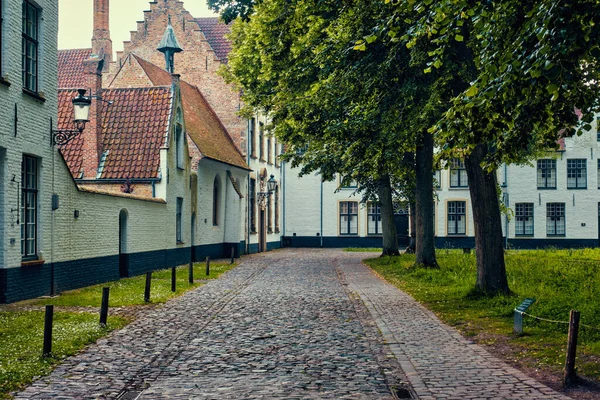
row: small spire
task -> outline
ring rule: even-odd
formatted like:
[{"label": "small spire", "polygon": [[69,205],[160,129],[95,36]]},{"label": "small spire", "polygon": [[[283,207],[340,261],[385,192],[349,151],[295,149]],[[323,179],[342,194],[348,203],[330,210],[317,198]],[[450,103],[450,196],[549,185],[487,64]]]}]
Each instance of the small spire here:
[{"label": "small spire", "polygon": [[164,34],[157,50],[164,53],[166,61],[166,68],[169,73],[174,73],[174,54],[183,51],[183,50],[179,44],[174,32],[174,30],[171,24],[171,17],[169,14],[168,19],[168,24]]}]

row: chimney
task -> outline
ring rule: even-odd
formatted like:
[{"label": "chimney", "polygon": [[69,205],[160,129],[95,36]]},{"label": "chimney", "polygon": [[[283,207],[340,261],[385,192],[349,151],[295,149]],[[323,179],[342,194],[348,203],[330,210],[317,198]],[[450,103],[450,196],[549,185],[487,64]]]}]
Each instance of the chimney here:
[{"label": "chimney", "polygon": [[92,55],[94,55],[101,59],[104,59],[104,68],[107,69],[111,61],[112,63],[112,42],[110,37],[109,22],[109,0],[94,0],[94,14],[93,18],[94,28],[92,40]]},{"label": "chimney", "polygon": [[[90,121],[86,126],[81,135],[83,140],[82,150],[83,156],[82,166],[83,174],[83,179],[96,179],[100,159],[102,152],[102,122],[103,102],[96,98],[92,100],[89,117]],[[91,58],[83,62],[84,71],[86,78],[86,83],[85,87],[89,92],[85,95],[101,97],[102,89],[102,70],[105,64],[104,60],[97,58]]]}]

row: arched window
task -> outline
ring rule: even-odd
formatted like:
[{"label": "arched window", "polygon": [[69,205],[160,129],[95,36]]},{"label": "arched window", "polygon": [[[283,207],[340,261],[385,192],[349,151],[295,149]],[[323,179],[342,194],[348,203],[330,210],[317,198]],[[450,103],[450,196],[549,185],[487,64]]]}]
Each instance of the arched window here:
[{"label": "arched window", "polygon": [[218,226],[219,222],[219,204],[220,196],[219,189],[220,191],[219,184],[219,180],[218,176],[216,176],[213,185],[213,213],[212,218],[213,222],[213,226]]}]

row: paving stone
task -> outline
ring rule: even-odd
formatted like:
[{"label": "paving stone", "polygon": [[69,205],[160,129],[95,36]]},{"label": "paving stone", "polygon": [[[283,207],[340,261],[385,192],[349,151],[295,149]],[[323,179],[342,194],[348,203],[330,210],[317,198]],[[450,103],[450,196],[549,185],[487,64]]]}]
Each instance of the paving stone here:
[{"label": "paving stone", "polygon": [[39,379],[22,392],[14,394],[16,399],[136,399],[142,400],[191,399],[395,399],[397,393],[410,393],[414,399],[568,399],[496,359],[480,347],[465,339],[404,293],[383,281],[360,262],[365,253],[346,253],[339,250],[307,249],[289,249],[245,257],[240,265],[221,277],[161,306],[136,311],[136,321],[101,340],[56,368],[49,376]]}]

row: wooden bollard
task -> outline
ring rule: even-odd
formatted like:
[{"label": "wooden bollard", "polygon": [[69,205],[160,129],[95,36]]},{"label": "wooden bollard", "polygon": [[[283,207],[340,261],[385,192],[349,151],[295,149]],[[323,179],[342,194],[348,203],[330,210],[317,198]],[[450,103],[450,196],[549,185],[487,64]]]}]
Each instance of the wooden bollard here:
[{"label": "wooden bollard", "polygon": [[172,267],[171,270],[171,291],[174,292],[176,291],[176,267]]},{"label": "wooden bollard", "polygon": [[53,321],[53,317],[54,305],[46,305],[45,310],[44,336],[43,347],[43,356],[46,357],[51,355],[52,349],[52,339]]},{"label": "wooden bollard", "polygon": [[107,325],[107,321],[109,302],[109,292],[110,288],[105,286],[102,290],[102,299],[100,313],[100,325],[104,327],[108,326]]},{"label": "wooden bollard", "polygon": [[235,248],[232,247],[231,250],[231,259],[230,264],[234,264],[235,252]]},{"label": "wooden bollard", "polygon": [[193,268],[193,264],[194,264],[192,260],[190,260],[189,265],[188,280],[190,284],[192,284],[194,283]]},{"label": "wooden bollard", "polygon": [[571,310],[570,315],[568,339],[568,342],[566,358],[564,380],[564,385],[567,386],[575,382],[576,378],[575,367],[576,353],[580,316],[580,312],[575,310]]},{"label": "wooden bollard", "polygon": [[146,273],[145,289],[144,296],[144,300],[146,303],[150,302],[150,291],[151,285],[152,273],[151,271]]},{"label": "wooden bollard", "polygon": [[210,272],[210,258],[208,255],[206,258],[206,276],[209,276]]}]

